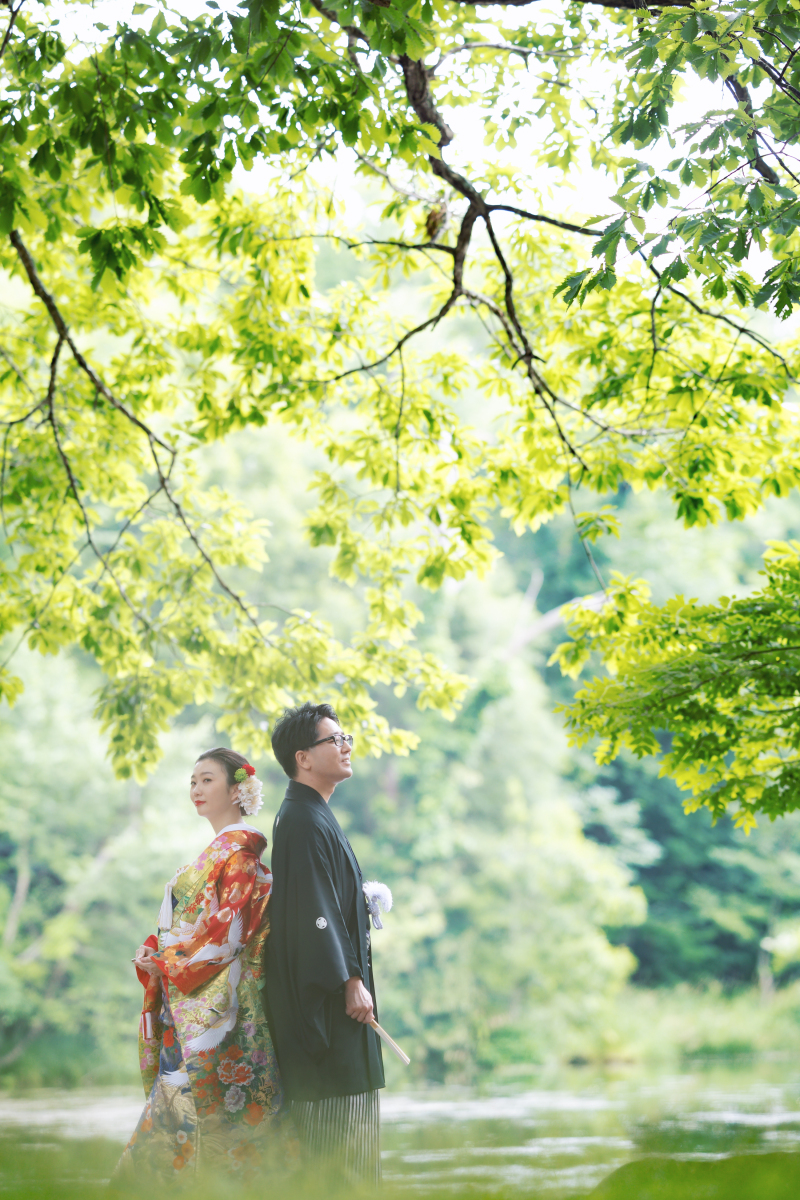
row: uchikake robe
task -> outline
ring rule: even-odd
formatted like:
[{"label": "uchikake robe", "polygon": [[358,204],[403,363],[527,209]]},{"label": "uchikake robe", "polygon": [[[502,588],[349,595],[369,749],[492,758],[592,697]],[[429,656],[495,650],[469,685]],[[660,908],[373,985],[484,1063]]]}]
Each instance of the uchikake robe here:
[{"label": "uchikake robe", "polygon": [[361,977],[377,1009],[371,961],[368,911],[362,889],[362,876],[355,854],[329,806],[314,789],[292,780],[274,824],[272,859],[273,889],[270,901],[270,935],[267,945],[266,987],[270,1025],[286,1099],[307,1101],[358,1094],[385,1086],[380,1044],[375,1031],[345,1014],[344,984],[350,977]]},{"label": "uchikake robe", "polygon": [[263,1007],[263,950],[269,930],[268,906],[272,879],[259,860],[267,839],[255,829],[238,823],[221,831],[192,864],[179,870],[167,886],[159,921],[159,938],[152,936],[146,942],[164,974],[149,976],[137,971],[146,990],[140,1027],[140,1059],[147,1105],[118,1167],[116,1179],[148,1173],[163,1179],[191,1175],[198,1166],[230,1170],[242,1177],[259,1177],[280,1146],[282,1091]]}]

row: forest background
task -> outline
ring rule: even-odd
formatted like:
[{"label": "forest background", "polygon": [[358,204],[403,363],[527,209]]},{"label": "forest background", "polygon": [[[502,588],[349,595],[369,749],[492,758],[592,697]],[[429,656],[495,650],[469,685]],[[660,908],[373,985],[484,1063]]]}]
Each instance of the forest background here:
[{"label": "forest background", "polygon": [[[497,22],[488,44],[473,13],[431,4],[189,6],[190,16],[137,3],[114,30],[93,5],[89,31],[46,2],[23,12],[18,0],[5,30],[0,220],[4,237],[2,521],[2,708],[1,1071],[20,1083],[105,1081],[133,1075],[137,997],[129,955],[151,926],[165,878],[207,840],[186,800],[186,775],[198,750],[226,738],[248,751],[267,782],[266,830],[283,786],[267,755],[270,722],[286,700],[315,690],[334,699],[366,754],[335,805],[367,873],[392,887],[397,903],[376,946],[382,1015],[428,1081],[520,1076],[572,1062],[603,1065],[796,1046],[800,909],[796,623],[800,544],[764,547],[800,533],[793,329],[800,263],[792,151],[800,93],[793,4],[698,4],[696,12],[567,6],[554,15]],[[570,748],[554,708],[576,692],[551,659],[567,673],[607,663],[570,712],[579,743]],[[607,742],[597,760],[579,742],[597,731]],[[683,814],[676,776],[702,811]]]},{"label": "forest background", "polygon": [[[546,662],[562,633],[558,606],[592,586],[587,562],[570,520],[559,519],[534,535],[496,531],[503,554],[487,579],[414,594],[426,614],[422,641],[474,681],[455,721],[416,710],[413,700],[379,688],[380,709],[421,735],[420,747],[407,758],[356,758],[354,779],[338,789],[333,802],[367,875],[389,883],[396,903],[374,940],[382,1019],[412,1055],[417,1082],[513,1080],[560,1072],[569,1061],[605,1068],[672,1066],[688,1059],[800,1047],[800,987],[796,932],[800,927],[800,819],[763,820],[748,836],[725,818],[713,827],[706,809],[686,816],[676,785],[628,756],[599,769],[590,753],[570,749],[553,705],[573,686]],[[165,879],[208,840],[188,800],[187,777],[196,752],[216,742],[214,704],[189,707],[167,736],[165,759],[145,785],[113,778],[104,737],[92,712],[100,677],[89,656],[75,650],[54,662],[23,648],[16,658],[26,691],[1,722],[3,871],[0,898],[4,1080],[22,1085],[121,1082],[135,1077],[138,988],[129,961],[136,942],[153,927]],[[222,484],[272,525],[264,601],[278,589],[288,605],[313,604],[345,634],[364,618],[353,591],[330,577],[331,549],[309,547],[302,534],[315,455],[274,428],[233,437],[204,456],[204,485]],[[663,596],[680,589],[703,600],[723,586],[745,593],[757,583],[764,537],[800,534],[800,503],[782,502],[744,526],[682,532],[658,498],[622,496],[623,536],[598,555],[604,569],[636,562]],[[266,803],[256,822],[268,835],[285,783],[272,760],[260,758]],[[359,266],[336,255],[321,264],[322,281]]]}]

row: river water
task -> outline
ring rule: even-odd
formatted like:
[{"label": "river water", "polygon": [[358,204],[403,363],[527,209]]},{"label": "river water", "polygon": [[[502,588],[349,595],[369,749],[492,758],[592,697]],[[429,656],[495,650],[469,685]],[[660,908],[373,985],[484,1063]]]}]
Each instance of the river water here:
[{"label": "river water", "polygon": [[[574,1070],[547,1084],[405,1092],[387,1089],[382,1100],[384,1179],[398,1190],[419,1193],[477,1192],[507,1196],[541,1195],[553,1200],[586,1195],[616,1168],[633,1159],[660,1154],[683,1160],[713,1161],[733,1155],[800,1150],[800,1063],[790,1060],[702,1064],[670,1074],[621,1073],[601,1075]],[[69,1143],[75,1139],[99,1139],[122,1146],[135,1125],[143,1100],[135,1089],[80,1089],[67,1092],[51,1090],[0,1098],[0,1134],[32,1148]]]}]

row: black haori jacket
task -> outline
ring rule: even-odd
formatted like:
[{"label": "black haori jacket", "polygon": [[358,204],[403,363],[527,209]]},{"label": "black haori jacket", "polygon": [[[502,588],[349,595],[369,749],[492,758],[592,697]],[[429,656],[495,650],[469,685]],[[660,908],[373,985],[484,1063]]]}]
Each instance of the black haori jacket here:
[{"label": "black haori jacket", "polygon": [[371,1028],[346,1016],[343,985],[349,977],[360,976],[376,1002],[369,942],[369,919],[358,862],[330,807],[314,789],[292,780],[273,827],[272,869],[273,887],[269,905],[270,933],[267,942],[266,992],[269,1022],[286,1095],[288,1100],[315,1100],[364,1092],[385,1086],[379,1038]]}]

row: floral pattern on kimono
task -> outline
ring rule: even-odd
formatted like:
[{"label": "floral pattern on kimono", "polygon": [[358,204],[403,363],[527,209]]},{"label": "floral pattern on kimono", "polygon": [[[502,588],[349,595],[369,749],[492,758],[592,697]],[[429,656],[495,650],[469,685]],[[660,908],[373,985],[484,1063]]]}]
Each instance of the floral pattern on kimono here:
[{"label": "floral pattern on kimono", "polygon": [[282,1107],[282,1091],[262,1000],[264,947],[269,928],[267,911],[272,879],[259,860],[267,841],[256,829],[239,825],[221,831],[193,864],[178,871],[166,890],[158,938],[148,938],[154,960],[161,964],[163,976],[139,975],[146,989],[140,1029],[140,1064],[148,1103],[118,1167],[122,1176],[146,1170],[162,1177],[191,1174],[197,1167],[230,1169],[245,1178],[258,1176],[284,1140],[274,1121]]}]

